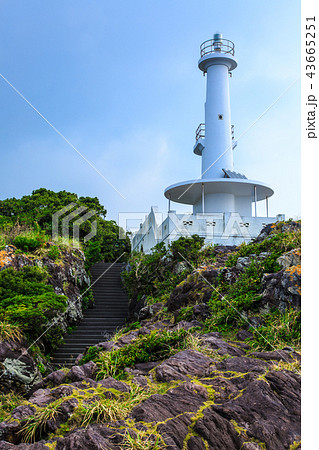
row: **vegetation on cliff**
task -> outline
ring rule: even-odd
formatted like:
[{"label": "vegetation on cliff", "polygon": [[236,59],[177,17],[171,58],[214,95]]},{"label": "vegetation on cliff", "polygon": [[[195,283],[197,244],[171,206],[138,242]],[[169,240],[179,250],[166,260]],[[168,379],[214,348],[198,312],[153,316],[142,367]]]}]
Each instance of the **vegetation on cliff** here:
[{"label": "vegetation on cliff", "polygon": [[[0,201],[0,247],[11,243],[24,252],[31,252],[42,247],[47,241],[52,240],[53,215],[71,204],[75,205],[58,219],[60,236],[62,236],[61,228],[64,215],[80,208],[90,211],[94,214],[79,226],[79,234],[80,244],[84,251],[87,261],[87,267],[100,260],[111,261],[121,258],[125,260],[130,252],[130,241],[127,235],[124,239],[119,239],[119,228],[115,222],[105,220],[107,211],[100,203],[97,197],[79,197],[75,194],[65,191],[55,192],[44,188],[40,188],[25,196],[20,199],[12,198]],[[97,222],[96,234],[88,242],[84,242],[84,238],[91,230],[92,222]],[[68,234],[70,241],[62,242],[69,244],[73,237],[73,224],[71,220],[68,225]],[[73,218],[79,218],[80,213]]]},{"label": "vegetation on cliff", "polygon": [[181,238],[166,248],[161,244],[156,246],[152,254],[136,253],[130,256],[123,280],[131,298],[131,322],[109,340],[87,349],[76,367],[53,372],[36,384],[24,401],[14,397],[3,402],[2,416],[6,419],[0,426],[3,439],[11,443],[30,442],[22,448],[101,448],[156,449],[175,448],[180,450],[224,448],[228,450],[249,449],[300,449],[300,375],[300,222],[290,222],[267,226],[255,242],[237,247],[205,246],[201,237]]},{"label": "vegetation on cliff", "polygon": [[[22,370],[29,370],[32,365],[32,358],[36,361],[38,370],[43,374],[48,373],[49,367],[50,355],[62,342],[63,335],[74,327],[82,317],[82,313],[93,301],[92,293],[89,287],[89,267],[94,263],[101,260],[113,261],[119,258],[125,261],[130,251],[130,238],[119,239],[119,228],[115,222],[105,220],[106,211],[97,198],[81,197],[66,191],[56,192],[42,188],[34,191],[20,199],[13,198],[0,201],[0,342],[9,342],[13,340],[20,343],[20,350],[16,349],[15,356],[11,358],[9,347],[1,356],[1,362],[9,356],[10,361],[18,357],[20,362],[24,351],[28,356],[28,367]],[[79,217],[75,215],[68,223],[68,230],[62,229],[62,219],[72,211],[76,211],[80,214],[89,211],[94,213],[79,227],[79,241],[73,241],[73,222]],[[52,240],[53,215],[69,205],[74,205],[60,216],[58,222],[58,235]],[[89,233],[94,222],[96,222],[96,234],[86,243],[84,237]],[[24,378],[20,369],[16,369],[21,379]],[[8,377],[2,374],[2,381]],[[17,389],[21,387],[18,382]]]}]

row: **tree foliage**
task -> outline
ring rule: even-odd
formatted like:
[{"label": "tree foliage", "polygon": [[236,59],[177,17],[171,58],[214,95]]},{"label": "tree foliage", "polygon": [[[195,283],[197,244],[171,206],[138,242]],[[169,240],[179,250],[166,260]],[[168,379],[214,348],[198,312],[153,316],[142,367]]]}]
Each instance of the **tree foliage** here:
[{"label": "tree foliage", "polygon": [[[48,240],[52,234],[53,215],[72,203],[74,207],[67,211],[58,218],[59,235],[62,235],[62,219],[73,211],[74,215],[74,220],[70,220],[68,232],[69,236],[73,238],[73,221],[89,210],[95,213],[79,226],[79,237],[86,255],[88,266],[101,260],[113,261],[120,257],[124,261],[130,252],[130,241],[127,235],[124,240],[119,238],[119,228],[115,221],[105,221],[106,210],[97,197],[79,197],[75,194],[65,191],[56,192],[44,188],[40,188],[25,196],[20,199],[12,198],[0,201],[0,225],[2,229],[9,229],[18,223],[20,227],[30,227],[37,231],[36,236],[15,236],[11,242],[23,251],[33,251],[45,242],[44,233]],[[93,222],[97,223],[97,233],[92,239],[85,243],[84,238],[92,229]],[[82,214],[74,212],[79,208],[83,208]]]}]

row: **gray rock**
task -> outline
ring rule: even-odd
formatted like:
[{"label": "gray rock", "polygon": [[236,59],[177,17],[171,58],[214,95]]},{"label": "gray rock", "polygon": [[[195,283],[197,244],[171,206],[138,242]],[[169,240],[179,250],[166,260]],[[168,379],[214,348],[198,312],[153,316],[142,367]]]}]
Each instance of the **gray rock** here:
[{"label": "gray rock", "polygon": [[73,366],[69,372],[68,371],[67,377],[71,382],[86,380],[87,378],[91,379],[95,379],[95,374],[97,370],[97,366],[96,365],[93,361],[89,361],[89,362],[80,366]]},{"label": "gray rock", "polygon": [[296,266],[301,264],[301,253],[300,249],[294,249],[290,251],[286,253],[285,253],[277,259],[277,263],[284,269],[288,268],[289,267]]},{"label": "gray rock", "polygon": [[129,385],[125,383],[114,379],[115,378],[110,377],[110,378],[105,379],[98,382],[98,385],[100,385],[105,388],[110,389],[114,389],[121,392],[130,392],[131,390],[130,386]]},{"label": "gray rock", "polygon": [[22,361],[21,359],[5,358],[1,364],[0,362],[0,383],[2,387],[4,392],[7,391],[14,390],[18,392],[25,393],[29,391],[32,387],[32,386],[40,381],[42,377],[36,365],[29,362]]},{"label": "gray rock", "polygon": [[217,363],[216,366],[218,370],[225,371],[238,372],[242,373],[253,372],[264,373],[269,366],[269,363],[261,360],[247,357],[232,357],[234,358],[229,358]]},{"label": "gray rock", "polygon": [[252,262],[254,260],[258,262],[263,260],[270,256],[272,254],[268,252],[262,252],[258,255],[254,254],[252,254],[246,257],[240,257],[237,259],[236,268],[242,270],[249,266]]},{"label": "gray rock", "polygon": [[187,262],[181,261],[183,262],[177,262],[175,266],[174,267],[173,272],[178,275],[182,273],[184,271],[188,269],[189,269],[189,264]]},{"label": "gray rock", "polygon": [[200,377],[207,375],[209,373],[214,362],[211,358],[205,356],[200,352],[193,350],[185,350],[169,358],[155,368],[156,379],[161,382],[167,382],[173,380],[187,380],[191,377],[199,376]]},{"label": "gray rock", "polygon": [[[217,350],[218,354],[222,355],[241,356],[245,355],[245,351],[241,348],[240,348],[235,344],[236,345],[231,345],[231,344],[218,337],[214,337],[213,333],[208,333],[210,334],[205,334],[199,337],[202,341],[203,345],[204,345],[214,350]],[[240,343],[237,344],[240,345]]]},{"label": "gray rock", "polygon": [[301,306],[301,274],[300,265],[292,266],[273,274],[264,274],[262,281],[262,297],[259,305],[264,308],[265,312],[269,311],[272,308],[277,308],[281,311],[284,312],[287,308],[292,307],[299,310]]}]

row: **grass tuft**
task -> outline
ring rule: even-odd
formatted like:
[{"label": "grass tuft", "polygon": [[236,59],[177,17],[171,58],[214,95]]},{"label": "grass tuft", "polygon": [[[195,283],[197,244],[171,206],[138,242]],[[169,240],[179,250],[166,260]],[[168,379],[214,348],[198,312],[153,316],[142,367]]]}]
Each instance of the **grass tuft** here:
[{"label": "grass tuft", "polygon": [[21,330],[19,325],[15,323],[11,323],[4,319],[0,321],[0,342],[6,341],[7,340],[18,341],[18,342],[22,340],[23,334]]},{"label": "grass tuft", "polygon": [[167,448],[165,444],[163,443],[162,438],[158,435],[153,434],[149,431],[144,431],[135,429],[132,437],[130,430],[126,430],[123,441],[121,444],[121,449],[130,450],[161,450]]}]

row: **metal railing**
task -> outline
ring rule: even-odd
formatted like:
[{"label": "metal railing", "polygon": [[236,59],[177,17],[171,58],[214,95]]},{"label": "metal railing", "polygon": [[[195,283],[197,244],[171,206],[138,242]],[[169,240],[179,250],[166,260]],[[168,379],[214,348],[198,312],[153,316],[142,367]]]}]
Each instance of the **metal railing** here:
[{"label": "metal railing", "polygon": [[234,52],[235,46],[233,42],[229,40],[225,39],[211,39],[202,43],[200,47],[200,53],[201,57],[202,57],[208,54],[213,53],[219,52],[222,53],[228,53],[234,56]]},{"label": "metal railing", "polygon": [[[204,139],[205,137],[205,123],[200,123],[196,130],[195,134],[195,138],[196,142],[200,139]],[[231,125],[231,132],[232,140],[234,140],[234,125]]]},{"label": "metal railing", "polygon": [[204,138],[205,138],[205,123],[200,123],[197,129],[196,130],[195,135],[196,143],[199,139]]}]

